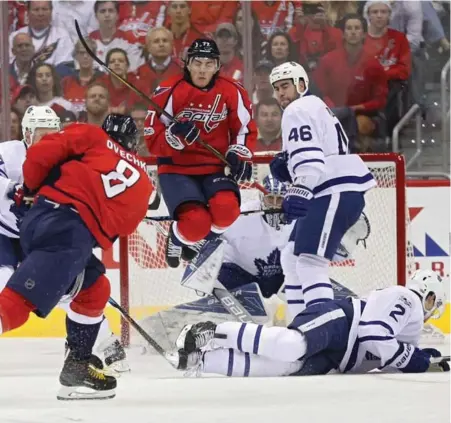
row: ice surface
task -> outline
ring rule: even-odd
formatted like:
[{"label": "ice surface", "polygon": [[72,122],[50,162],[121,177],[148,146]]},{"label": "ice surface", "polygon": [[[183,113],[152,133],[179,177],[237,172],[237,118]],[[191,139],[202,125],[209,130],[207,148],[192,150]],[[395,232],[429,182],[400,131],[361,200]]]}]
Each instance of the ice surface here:
[{"label": "ice surface", "polygon": [[[16,339],[2,338],[0,342],[0,423],[159,423],[163,422],[186,423],[221,423],[225,422],[252,423],[420,423],[428,422],[441,423],[450,422],[450,374],[434,373],[415,375],[334,375],[317,377],[240,379],[218,378],[183,378],[182,374],[173,370],[161,357],[150,355],[140,355],[138,351],[131,351],[130,358],[132,372],[119,379],[116,399],[104,401],[63,402],[56,400],[59,373],[63,358],[64,341],[60,339]],[[449,354],[449,348],[445,347],[445,352]]]}]

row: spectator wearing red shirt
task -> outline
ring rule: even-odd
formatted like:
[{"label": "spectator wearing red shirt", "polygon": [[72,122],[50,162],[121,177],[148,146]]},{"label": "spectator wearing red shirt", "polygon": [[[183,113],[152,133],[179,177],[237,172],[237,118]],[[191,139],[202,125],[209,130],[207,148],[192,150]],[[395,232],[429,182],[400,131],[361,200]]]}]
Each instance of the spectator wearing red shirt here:
[{"label": "spectator wearing red shirt", "polygon": [[[252,54],[253,62],[254,64],[261,60],[266,54],[266,47],[267,41],[265,37],[263,36],[257,17],[251,9],[252,42],[253,49]],[[244,29],[243,12],[242,7],[238,8],[235,16],[233,22],[238,34],[238,50],[240,58],[243,60],[245,54],[243,46],[243,35]]]},{"label": "spectator wearing red shirt", "polygon": [[[85,108],[85,100],[87,87],[97,78],[103,74],[95,69],[92,57],[88,54],[81,41],[76,41],[73,54],[74,60],[78,65],[78,69],[75,70],[74,75],[64,77],[61,84],[64,98],[72,103],[74,109],[79,115]],[[96,54],[97,45],[95,41],[87,37],[85,40],[91,50]]]},{"label": "spectator wearing red shirt", "polygon": [[267,60],[273,63],[277,66],[288,61],[293,61],[297,62],[298,58],[295,52],[295,47],[289,35],[283,32],[274,32],[268,41],[267,48]]},{"label": "spectator wearing red shirt", "polygon": [[[168,4],[167,14],[170,19],[170,23],[168,28],[172,33],[174,37],[173,44],[173,56],[178,59],[184,61],[188,48],[193,42],[195,40],[204,36],[192,25],[191,18],[192,9],[191,8],[191,3],[187,1],[170,1]],[[205,3],[198,3],[197,8],[204,10]]]},{"label": "spectator wearing red shirt", "polygon": [[197,6],[192,8],[191,17],[191,23],[200,33],[211,36],[215,31],[216,27],[221,23],[232,23],[234,17],[239,6],[239,2],[230,0],[228,1],[212,1],[192,2]]},{"label": "spectator wearing red shirt", "polygon": [[120,1],[119,12],[119,29],[125,32],[129,32],[142,44],[146,44],[146,37],[149,30],[155,27],[159,27],[163,25],[164,21],[165,2],[153,0],[151,1]]},{"label": "spectator wearing red shirt", "polygon": [[388,90],[385,73],[378,60],[367,53],[364,48],[366,32],[366,24],[362,17],[356,14],[350,14],[343,19],[344,35],[343,46],[327,54],[320,60],[316,74],[316,81],[326,103],[331,108],[348,107],[355,112],[357,121],[359,138],[370,136],[375,133],[377,121],[372,119],[383,111],[386,105]]},{"label": "spectator wearing red shirt", "polygon": [[285,1],[251,1],[251,8],[258,20],[262,32],[267,39],[276,31],[285,32],[291,28],[293,23],[293,15],[294,11],[293,7],[290,7],[290,1]]},{"label": "spectator wearing red shirt", "polygon": [[62,97],[62,90],[58,74],[56,72],[55,67],[47,63],[38,63],[30,71],[27,81],[27,84],[32,86],[36,93],[39,106],[47,106],[53,109],[57,114],[64,110],[75,112],[71,103]]},{"label": "spectator wearing red shirt", "polygon": [[165,80],[173,76],[180,75],[182,71],[179,61],[172,56],[173,46],[173,34],[166,28],[160,27],[149,30],[146,40],[146,51],[149,59],[137,69],[137,74],[144,87],[144,93],[150,95],[163,79]]},{"label": "spectator wearing red shirt", "polygon": [[341,46],[342,40],[342,34],[341,30],[328,24],[323,3],[319,2],[303,2],[302,6],[304,17],[297,22],[289,32],[289,34],[298,48],[300,63],[306,68],[307,72],[313,72],[316,68],[319,59],[325,54]]},{"label": "spectator wearing red shirt", "polygon": [[221,71],[221,75],[231,78],[239,82],[242,82],[244,69],[242,60],[237,55],[238,35],[236,30],[232,23],[223,23],[217,26],[214,38],[220,51]]},{"label": "spectator wearing red shirt", "polygon": [[258,131],[257,144],[253,152],[276,151],[281,151],[282,147],[281,128],[282,112],[275,98],[268,98],[270,99],[263,100],[257,104],[255,114]]},{"label": "spectator wearing red shirt", "polygon": [[257,104],[265,100],[272,99],[274,96],[274,92],[269,77],[271,72],[274,67],[273,63],[267,60],[263,60],[258,62],[254,69],[253,81],[254,85],[254,92],[252,98],[252,103]]},{"label": "spectator wearing red shirt", "polygon": [[388,27],[390,19],[391,7],[389,2],[379,1],[369,1],[365,3],[364,12],[364,16],[368,21],[368,32],[365,43],[365,48],[372,55],[377,56],[386,73],[388,80],[400,80],[404,81],[409,78],[411,71],[411,53],[407,37],[403,33]]},{"label": "spectator wearing red shirt", "polygon": [[365,42],[365,48],[369,53],[377,58],[385,71],[388,82],[389,91],[386,110],[387,124],[388,131],[391,132],[403,115],[404,111],[400,109],[399,105],[403,103],[401,100],[404,92],[407,90],[407,82],[411,74],[411,53],[409,44],[406,36],[401,32],[388,28],[390,19],[391,9],[390,2],[382,1],[368,1],[364,7],[364,16],[368,22],[368,32]]},{"label": "spectator wearing red shirt", "polygon": [[[105,74],[98,79],[101,83],[105,85],[109,92],[109,97],[110,113],[127,114],[129,109],[136,103],[140,101],[140,97],[112,74]],[[134,74],[128,72],[130,64],[127,54],[123,49],[115,48],[109,51],[106,58],[106,65],[121,77],[129,82],[139,89],[143,88],[139,78]]]},{"label": "spectator wearing red shirt", "polygon": [[14,1],[10,0],[8,3],[8,16],[9,34],[27,25],[28,23],[28,17],[26,1]]}]

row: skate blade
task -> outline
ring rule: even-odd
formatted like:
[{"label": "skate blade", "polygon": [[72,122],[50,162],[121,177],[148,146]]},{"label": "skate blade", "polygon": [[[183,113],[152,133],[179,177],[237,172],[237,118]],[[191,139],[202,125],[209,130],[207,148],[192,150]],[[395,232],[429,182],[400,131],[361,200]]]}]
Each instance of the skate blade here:
[{"label": "skate blade", "polygon": [[81,400],[103,400],[110,399],[114,398],[116,394],[114,389],[111,390],[99,391],[86,387],[70,387],[62,386],[59,391],[57,395],[58,400],[68,401]]},{"label": "skate blade", "polygon": [[[115,376],[116,377],[122,373],[126,373],[131,371],[131,369],[127,361],[128,360],[120,360],[115,362],[108,366],[107,367],[104,371],[105,372],[111,371],[112,372],[111,376]],[[104,373],[107,374],[108,376],[108,373]]]},{"label": "skate blade", "polygon": [[186,335],[192,327],[192,325],[185,325],[182,329],[180,333],[177,338],[176,343],[176,347],[179,349],[184,349],[185,347],[185,341]]}]

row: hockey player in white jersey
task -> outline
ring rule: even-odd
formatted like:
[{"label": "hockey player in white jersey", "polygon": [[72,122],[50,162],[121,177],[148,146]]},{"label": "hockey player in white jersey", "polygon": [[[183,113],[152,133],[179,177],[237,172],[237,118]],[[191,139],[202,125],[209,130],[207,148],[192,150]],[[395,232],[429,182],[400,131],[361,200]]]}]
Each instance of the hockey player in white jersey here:
[{"label": "hockey player in white jersey", "polygon": [[[22,254],[19,237],[18,220],[26,211],[27,207],[18,211],[11,197],[23,182],[22,166],[26,156],[27,147],[37,142],[45,135],[60,130],[60,119],[52,109],[46,106],[30,106],[26,111],[22,120],[22,127],[24,136],[24,140],[15,140],[0,143],[0,292],[5,287],[7,282],[22,259]],[[104,319],[101,326],[94,351],[99,355],[103,355],[104,361],[107,366],[111,365],[116,371],[128,371],[129,367],[125,359],[125,352],[117,338],[113,336],[107,319]],[[66,311],[70,305],[70,297],[58,305]],[[96,271],[94,267],[103,266],[100,262],[90,263],[91,271]]]},{"label": "hockey player in white jersey", "polygon": [[273,69],[270,78],[276,98],[283,109],[282,128],[283,151],[274,158],[270,165],[272,175],[281,181],[292,183],[285,196],[282,206],[286,217],[290,220],[297,220],[290,243],[282,254],[282,261],[289,283],[290,289],[286,288],[286,297],[289,302],[288,309],[293,318],[306,307],[333,299],[333,292],[328,274],[329,263],[336,252],[345,233],[356,223],[365,206],[364,193],[377,184],[368,168],[358,155],[348,153],[348,139],[339,121],[320,98],[309,93],[309,78],[303,67],[295,62],[287,62]]},{"label": "hockey player in white jersey", "polygon": [[[196,368],[199,372],[221,374],[229,376],[278,376],[326,374],[331,371],[363,373],[376,369],[409,373],[421,373],[430,370],[450,371],[446,360],[431,364],[431,357],[441,357],[440,351],[432,348],[420,349],[418,345],[424,322],[434,313],[437,317],[442,313],[445,302],[444,284],[436,273],[427,270],[416,272],[406,286],[395,286],[371,292],[366,300],[351,298],[318,303],[307,308],[295,318],[288,328],[272,327],[234,322],[227,322],[216,325],[211,322],[203,322],[183,328],[176,345],[182,349],[168,357],[179,369]],[[201,350],[206,347],[210,348],[205,353]]]}]

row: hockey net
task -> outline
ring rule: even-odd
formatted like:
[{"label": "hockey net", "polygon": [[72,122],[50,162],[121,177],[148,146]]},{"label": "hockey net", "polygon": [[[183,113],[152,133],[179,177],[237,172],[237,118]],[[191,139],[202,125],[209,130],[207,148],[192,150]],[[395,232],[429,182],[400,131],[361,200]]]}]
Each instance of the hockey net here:
[{"label": "hockey net", "polygon": [[[409,273],[413,268],[413,251],[408,241],[409,225],[409,217],[406,202],[405,166],[403,155],[390,154],[367,154],[362,156],[377,181],[377,186],[365,195],[366,206],[364,210],[370,222],[371,232],[366,241],[366,246],[357,247],[351,260],[331,264],[331,277],[359,295],[365,295],[371,290],[395,284],[404,284]],[[153,221],[143,221],[132,235],[126,239],[121,239],[120,248],[121,294],[121,302],[134,318],[139,320],[169,307],[198,299],[195,292],[179,285],[184,269],[183,265],[176,269],[169,268],[165,261],[165,248],[166,238]],[[241,186],[243,203],[260,197],[261,191],[258,185],[269,172],[269,163],[275,153],[259,153],[255,159],[254,176],[255,182]],[[154,210],[149,210],[149,216],[164,216],[168,214],[163,198],[154,202]],[[128,326],[123,324],[123,342],[128,343],[129,337]],[[163,222],[163,229],[169,230],[169,222]],[[151,164],[148,169],[154,176],[155,170]]]}]

